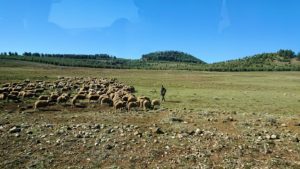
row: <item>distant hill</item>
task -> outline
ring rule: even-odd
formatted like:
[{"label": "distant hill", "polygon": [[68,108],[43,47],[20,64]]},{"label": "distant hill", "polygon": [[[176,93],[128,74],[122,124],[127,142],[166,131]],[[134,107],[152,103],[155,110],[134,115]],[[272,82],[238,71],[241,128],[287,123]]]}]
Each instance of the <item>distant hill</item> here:
[{"label": "distant hill", "polygon": [[300,54],[296,55],[292,50],[281,50],[274,53],[264,53],[239,59],[215,63],[207,64],[201,60],[191,55],[177,51],[167,51],[155,52],[143,55],[141,59],[135,59],[137,60],[119,58],[107,54],[85,55],[63,54],[46,54],[25,52],[21,55],[15,52],[0,53],[0,61],[11,60],[17,60],[42,63],[47,64],[64,66],[83,67],[103,68],[122,69],[145,69],[168,70],[187,70],[210,71],[300,71]]},{"label": "distant hill", "polygon": [[240,59],[233,60],[216,63],[211,64],[208,66],[209,70],[222,71],[275,71],[296,70],[300,71],[300,54],[296,55],[293,51],[289,50],[279,50],[278,52],[274,53],[266,53],[258,54]]},{"label": "distant hill", "polygon": [[162,61],[179,62],[183,62],[196,63],[200,63],[205,64],[205,62],[189,54],[183,52],[175,51],[159,51],[157,52],[153,52],[148,54],[142,55],[142,58],[140,58],[144,61]]}]

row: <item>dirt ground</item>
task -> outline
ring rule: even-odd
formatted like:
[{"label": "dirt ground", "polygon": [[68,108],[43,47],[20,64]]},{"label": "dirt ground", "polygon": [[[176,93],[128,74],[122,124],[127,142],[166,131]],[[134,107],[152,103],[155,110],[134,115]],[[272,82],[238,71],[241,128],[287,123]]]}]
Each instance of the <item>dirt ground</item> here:
[{"label": "dirt ground", "polygon": [[0,168],[300,168],[300,126],[299,115],[291,115],[283,117],[269,114],[246,114],[231,112],[197,111],[186,109],[163,109],[144,111],[119,111],[96,104],[89,105],[88,108],[73,108],[69,106],[53,106],[40,111],[35,111],[31,109],[23,110],[24,105],[20,105],[16,103],[1,103],[0,126]]}]

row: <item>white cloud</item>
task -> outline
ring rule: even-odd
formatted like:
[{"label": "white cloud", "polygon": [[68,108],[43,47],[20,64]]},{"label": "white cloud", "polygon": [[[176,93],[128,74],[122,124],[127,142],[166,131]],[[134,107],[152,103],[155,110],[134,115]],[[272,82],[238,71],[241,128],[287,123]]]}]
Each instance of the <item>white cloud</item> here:
[{"label": "white cloud", "polygon": [[136,21],[138,18],[138,9],[134,4],[133,0],[76,0],[61,0],[60,2],[52,5],[51,15],[50,13],[49,21],[54,23],[62,27],[67,29],[82,28],[107,27],[111,25],[115,21],[121,18],[127,19],[131,21]]}]

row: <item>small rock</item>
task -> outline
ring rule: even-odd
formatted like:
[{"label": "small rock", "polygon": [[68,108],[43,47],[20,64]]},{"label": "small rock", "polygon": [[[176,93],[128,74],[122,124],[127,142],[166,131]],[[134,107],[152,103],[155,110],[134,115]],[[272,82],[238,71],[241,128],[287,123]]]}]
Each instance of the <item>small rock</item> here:
[{"label": "small rock", "polygon": [[300,142],[299,138],[297,137],[293,137],[292,140],[294,142]]},{"label": "small rock", "polygon": [[195,134],[198,135],[203,133],[203,131],[201,131],[198,127],[195,131]]},{"label": "small rock", "polygon": [[12,127],[9,131],[9,133],[16,133],[21,132],[21,128],[20,128],[16,126]]},{"label": "small rock", "polygon": [[83,138],[83,136],[82,135],[78,133],[78,134],[73,135],[77,138]]},{"label": "small rock", "polygon": [[175,117],[171,117],[170,120],[170,121],[175,122],[183,122],[183,120],[179,118]]},{"label": "small rock", "polygon": [[100,140],[96,139],[98,140],[96,140],[94,145],[97,146],[100,144]]},{"label": "small rock", "polygon": [[53,128],[55,126],[52,124],[46,124],[45,127],[49,128]]},{"label": "small rock", "polygon": [[135,131],[134,134],[135,136],[142,137],[142,133],[141,133],[137,131]]},{"label": "small rock", "polygon": [[26,134],[33,134],[33,132],[31,131],[27,131]]},{"label": "small rock", "polygon": [[109,150],[113,148],[113,146],[109,144],[107,144],[103,147],[108,150]]},{"label": "small rock", "polygon": [[271,139],[277,139],[278,138],[277,135],[273,134],[271,135]]},{"label": "small rock", "polygon": [[295,122],[294,126],[300,126],[300,122],[296,123]]},{"label": "small rock", "polygon": [[182,134],[179,134],[176,136],[180,139],[184,137]]},{"label": "small rock", "polygon": [[153,130],[153,133],[160,134],[164,134],[164,132],[160,129],[162,128],[156,127],[157,128],[153,128],[152,132]]},{"label": "small rock", "polygon": [[282,125],[281,123],[281,127],[287,127],[287,125],[283,123]]}]

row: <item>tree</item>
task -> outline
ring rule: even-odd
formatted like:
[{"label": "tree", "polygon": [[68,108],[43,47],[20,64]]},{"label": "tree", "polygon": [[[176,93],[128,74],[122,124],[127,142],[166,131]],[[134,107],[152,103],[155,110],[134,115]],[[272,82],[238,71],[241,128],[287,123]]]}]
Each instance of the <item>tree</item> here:
[{"label": "tree", "polygon": [[297,55],[297,58],[300,62],[300,51]]},{"label": "tree", "polygon": [[277,54],[282,57],[290,59],[296,57],[295,52],[291,50],[282,50],[282,49],[278,51]]}]

